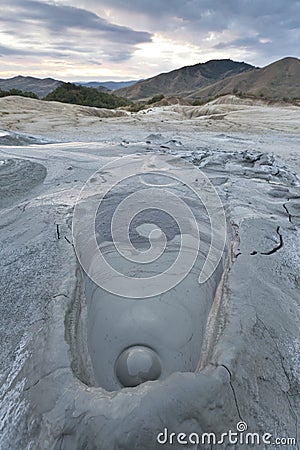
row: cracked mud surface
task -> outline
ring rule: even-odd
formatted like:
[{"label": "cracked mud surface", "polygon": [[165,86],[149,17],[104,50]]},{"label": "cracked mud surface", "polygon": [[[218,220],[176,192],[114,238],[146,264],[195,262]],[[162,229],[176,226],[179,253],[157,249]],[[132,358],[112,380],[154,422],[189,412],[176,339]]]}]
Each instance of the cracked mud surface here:
[{"label": "cracked mud surface", "polygon": [[[5,149],[6,158],[16,158],[20,161],[34,161],[42,166],[46,177],[39,177],[20,200],[17,196],[0,209],[2,294],[1,313],[2,348],[1,401],[2,432],[0,446],[11,450],[30,449],[79,450],[84,449],[107,450],[120,449],[137,450],[162,448],[156,442],[156,434],[165,428],[181,432],[223,432],[234,428],[239,420],[246,421],[249,431],[299,438],[299,389],[300,379],[299,346],[300,191],[298,177],[280,161],[270,154],[246,150],[240,152],[190,148],[173,139],[163,151],[184,157],[205,171],[217,189],[225,207],[229,231],[229,254],[206,325],[200,361],[195,372],[175,373],[160,382],[151,382],[113,393],[97,386],[87,348],[87,308],[81,273],[76,261],[71,238],[72,209],[82,184],[102,164],[117,156],[136,152],[161,151],[164,138],[155,137],[146,145],[60,144]],[[182,448],[165,444],[164,448]]]}]

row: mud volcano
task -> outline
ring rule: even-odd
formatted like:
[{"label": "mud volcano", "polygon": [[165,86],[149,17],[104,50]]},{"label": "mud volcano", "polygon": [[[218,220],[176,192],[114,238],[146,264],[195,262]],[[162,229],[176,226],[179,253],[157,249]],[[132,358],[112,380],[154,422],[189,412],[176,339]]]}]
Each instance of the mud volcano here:
[{"label": "mud volcano", "polygon": [[[5,422],[1,445],[16,450],[23,448],[127,450],[162,449],[156,437],[165,430],[188,435],[214,432],[218,436],[229,430],[236,431],[238,422],[246,423],[249,431],[264,435],[297,437],[298,419],[299,363],[296,356],[299,346],[299,210],[300,189],[298,177],[271,155],[254,152],[191,151],[182,147],[181,155],[203,170],[216,188],[224,206],[227,223],[227,244],[223,255],[211,277],[199,284],[199,275],[205,265],[207,251],[212,242],[207,212],[186,190],[175,183],[168,187],[194,211],[201,237],[200,248],[192,270],[171,289],[149,296],[150,282],[145,285],[145,295],[138,296],[134,287],[131,298],[114,292],[123,281],[108,269],[99,269],[92,263],[96,257],[86,220],[80,231],[85,247],[83,254],[75,256],[70,228],[73,218],[70,206],[76,202],[71,192],[54,194],[45,182],[43,202],[35,200],[27,206],[21,203],[1,211],[1,224],[4,240],[14,239],[12,265],[3,268],[3,280],[12,279],[30,287],[32,301],[40,296],[39,286],[47,273],[56,274],[48,279],[47,316],[35,325],[34,333],[22,343],[1,391]],[[154,208],[137,215],[129,231],[134,247],[145,252],[158,250],[155,243],[165,237],[165,261],[153,260],[142,276],[154,276],[170,264],[180,245],[178,230],[165,214],[154,213]],[[134,252],[119,236],[120,248],[134,260],[125,264],[114,252],[111,229],[107,226],[120,199],[136,192],[138,186],[123,185],[104,197],[102,208],[96,209],[96,242],[114,268],[138,280],[142,278]],[[24,241],[22,234],[24,223],[31,232],[27,240],[31,252],[24,254],[28,266],[37,260],[39,267],[32,278],[14,269]],[[90,199],[96,198],[95,192],[79,202],[84,217],[90,217]],[[195,229],[185,215],[178,214],[184,225],[184,236],[194,237]],[[170,170],[176,167],[177,158],[169,155],[168,163]],[[168,441],[163,448],[182,448],[177,439],[172,444]],[[138,183],[155,185],[154,180],[141,178]],[[89,276],[77,261],[83,256]],[[98,275],[107,280],[105,285],[96,282]],[[14,218],[14,231],[7,212]],[[173,277],[171,273],[165,280],[167,285]],[[59,222],[60,240],[56,233]],[[108,171],[102,180],[110,178]],[[185,448],[196,448],[191,443]],[[225,443],[222,448],[233,448]],[[171,199],[166,206],[172,208]]]},{"label": "mud volcano", "polygon": [[[192,186],[188,187],[178,179],[171,178],[172,172],[177,173],[187,171],[194,189],[199,183],[200,171],[182,160],[158,155],[154,157],[130,157],[119,162],[119,167],[108,167],[102,172],[92,177],[89,190],[94,193],[103,189],[111,173],[138,163],[153,168],[156,164],[158,172],[147,173],[144,166],[142,174],[122,180],[105,195],[97,209],[95,230],[97,243],[109,266],[118,271],[111,275],[108,268],[97,264],[97,249],[93,249],[93,240],[88,238],[90,234],[84,223],[91,213],[90,206],[94,201],[88,196],[75,208],[75,245],[79,261],[83,262],[89,274],[84,276],[85,292],[87,300],[87,342],[96,385],[109,390],[117,390],[124,387],[132,387],[147,381],[163,380],[176,371],[187,372],[195,371],[199,363],[204,333],[208,317],[223,270],[226,252],[222,251],[225,244],[226,224],[224,214],[222,218],[223,232],[212,243],[210,218],[205,206]],[[211,277],[204,283],[199,283],[199,276],[204,268],[208,253],[214,246],[220,248],[220,255]],[[170,281],[175,280],[171,289],[165,287],[165,282],[160,282],[163,273]],[[117,284],[128,281],[127,289],[115,291]],[[170,171],[159,173],[160,158]],[[179,260],[179,254],[182,261],[179,268],[169,271]],[[147,290],[154,279],[156,284],[152,293]],[[110,280],[113,284],[113,289],[105,289]],[[94,283],[97,275],[101,285]],[[77,230],[84,239],[76,237]],[[181,246],[184,239],[189,244]],[[210,184],[208,178],[202,183]],[[221,203],[218,197],[219,205],[210,205],[221,207]],[[140,286],[135,292],[136,282]],[[124,212],[119,211],[121,204]],[[119,213],[119,218],[114,217]]]}]

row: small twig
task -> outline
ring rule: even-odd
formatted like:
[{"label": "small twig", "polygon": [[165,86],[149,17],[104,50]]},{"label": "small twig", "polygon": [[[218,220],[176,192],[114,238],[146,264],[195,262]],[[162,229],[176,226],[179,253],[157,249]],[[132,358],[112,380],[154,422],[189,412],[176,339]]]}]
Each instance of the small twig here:
[{"label": "small twig", "polygon": [[60,237],[59,224],[56,224],[56,227],[57,239],[60,240]]},{"label": "small twig", "polygon": [[66,294],[62,293],[63,294],[58,294],[53,296],[53,298],[58,298],[56,297],[62,296],[66,298],[68,298],[68,296]]}]

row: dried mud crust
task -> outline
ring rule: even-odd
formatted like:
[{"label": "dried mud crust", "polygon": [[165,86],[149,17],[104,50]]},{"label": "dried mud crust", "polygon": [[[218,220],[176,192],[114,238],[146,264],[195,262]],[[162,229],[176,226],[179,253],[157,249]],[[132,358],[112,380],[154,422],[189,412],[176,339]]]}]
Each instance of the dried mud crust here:
[{"label": "dried mud crust", "polygon": [[9,204],[23,197],[28,192],[43,182],[47,174],[47,170],[44,165],[29,160],[19,159],[0,159],[0,208]]},{"label": "dried mud crust", "polygon": [[[297,438],[299,431],[299,343],[299,247],[300,191],[297,176],[271,155],[262,155],[258,152],[211,152],[207,150],[194,153],[185,151],[185,155],[207,173],[222,198],[228,219],[231,240],[230,259],[218,290],[205,333],[205,344],[198,370],[193,373],[176,373],[161,382],[151,382],[129,389],[123,389],[117,393],[94,387],[94,383],[87,370],[89,362],[83,357],[86,353],[85,334],[86,307],[82,284],[66,223],[70,218],[70,209],[61,205],[63,193],[59,191],[38,208],[34,203],[25,207],[24,212],[16,207],[18,213],[9,211],[10,224],[2,224],[7,237],[14,242],[14,252],[8,270],[18,278],[18,258],[25,239],[22,235],[24,223],[34,231],[28,239],[32,247],[37,240],[39,245],[34,253],[24,253],[24,265],[30,266],[33,258],[39,261],[40,271],[49,273],[48,285],[42,286],[48,295],[49,309],[38,331],[27,345],[20,348],[21,370],[11,370],[7,377],[2,405],[6,407],[6,438],[1,444],[10,449],[101,450],[146,450],[162,448],[156,441],[157,434],[167,427],[170,432],[225,432],[231,429],[235,431],[236,423],[241,420],[247,422],[249,431]],[[43,279],[31,277],[24,301],[32,302],[40,293],[35,286]],[[10,289],[10,302],[22,291]],[[56,233],[56,223],[60,224],[60,240]],[[178,449],[182,446],[170,445],[163,448]],[[81,162],[79,156],[74,165],[79,166]],[[81,164],[86,168],[86,159]],[[12,220],[15,228],[10,229]]]}]

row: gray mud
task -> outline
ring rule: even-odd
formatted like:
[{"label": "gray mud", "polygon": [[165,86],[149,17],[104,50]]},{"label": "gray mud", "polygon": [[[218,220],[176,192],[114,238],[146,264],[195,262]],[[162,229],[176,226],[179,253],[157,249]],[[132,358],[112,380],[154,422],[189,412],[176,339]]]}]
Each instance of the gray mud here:
[{"label": "gray mud", "polygon": [[11,204],[17,200],[21,200],[34,188],[43,182],[47,174],[47,169],[43,165],[29,160],[8,158],[10,159],[0,159],[0,177],[1,181],[0,188],[0,208]]},{"label": "gray mud", "polygon": [[43,144],[47,144],[51,141],[49,139],[45,139],[41,137],[33,136],[27,134],[14,132],[12,131],[1,131],[0,129],[0,145],[3,146],[22,146],[31,144],[35,144],[39,145]]},{"label": "gray mud", "polygon": [[[74,180],[83,181],[111,157],[112,147],[83,153],[79,147],[68,152],[57,149],[60,159],[51,154],[31,153],[33,157],[44,158],[47,175],[35,199],[10,205],[1,210],[1,283],[3,296],[1,331],[7,330],[2,374],[1,403],[2,432],[0,443],[2,449],[105,450],[127,450],[160,449],[155,437],[167,427],[169,431],[189,433],[215,432],[220,433],[236,429],[236,424],[241,420],[247,423],[249,432],[270,433],[275,437],[297,438],[299,433],[299,302],[300,190],[298,177],[274,156],[253,151],[231,152],[188,149],[173,142],[163,151],[172,153],[180,149],[180,155],[198,165],[211,179],[223,202],[228,223],[228,251],[218,273],[205,294],[207,309],[199,314],[204,319],[200,322],[194,310],[192,328],[197,330],[193,347],[186,348],[178,366],[172,366],[159,381],[149,381],[128,389],[105,384],[97,374],[97,364],[93,358],[94,339],[101,338],[101,333],[89,336],[92,323],[104,320],[105,315],[93,307],[93,296],[97,290],[86,283],[78,266],[71,240],[72,208],[80,188]],[[118,155],[137,151],[137,145],[113,148]],[[105,357],[112,350],[116,355],[121,351],[120,342],[102,350]],[[116,316],[109,332],[118,338],[118,321]],[[192,355],[193,363],[184,365],[184,355]],[[165,444],[163,448],[176,449],[183,448],[178,444]],[[152,143],[139,148],[140,152],[150,151]],[[143,345],[140,338],[125,345]],[[112,314],[116,315],[121,305],[116,304]],[[232,449],[229,444],[214,447]],[[127,312],[124,302],[122,318]],[[244,445],[243,448],[264,448]],[[154,144],[151,151],[159,151]],[[156,369],[154,378],[160,377]],[[287,449],[298,448],[290,444]]]}]

